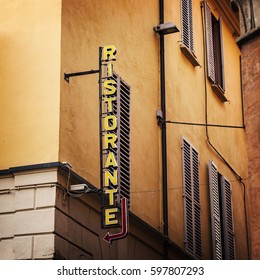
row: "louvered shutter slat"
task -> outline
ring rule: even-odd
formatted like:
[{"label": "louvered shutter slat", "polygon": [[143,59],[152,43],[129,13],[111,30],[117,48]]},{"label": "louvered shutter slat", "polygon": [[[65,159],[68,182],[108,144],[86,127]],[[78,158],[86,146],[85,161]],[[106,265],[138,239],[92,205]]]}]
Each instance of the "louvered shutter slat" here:
[{"label": "louvered shutter slat", "polygon": [[189,48],[189,32],[188,19],[187,15],[188,13],[187,8],[188,4],[188,0],[183,0],[181,1],[182,15],[182,41],[185,46]]},{"label": "louvered shutter slat", "polygon": [[183,139],[182,147],[183,167],[183,176],[184,198],[184,204],[185,226],[185,242],[186,250],[191,253],[193,253],[193,217],[192,197],[191,178],[191,172],[190,151],[190,146],[188,142]]},{"label": "louvered shutter slat", "polygon": [[219,29],[220,35],[219,33],[220,42],[221,58],[221,62],[220,60],[221,66],[221,78],[220,85],[223,90],[225,90],[225,83],[224,66],[224,52],[223,43],[222,26],[222,19],[220,16],[219,21]]},{"label": "louvered shutter slat", "polygon": [[195,204],[194,206],[195,220],[194,219],[195,227],[195,255],[197,258],[201,258],[202,254],[202,248],[201,231],[201,210],[200,205]]},{"label": "louvered shutter slat", "polygon": [[206,35],[206,39],[207,59],[207,68],[208,76],[213,83],[215,83],[215,68],[214,49],[213,39],[212,26],[212,14],[210,9],[205,0],[204,2],[205,19]]},{"label": "louvered shutter slat", "polygon": [[182,142],[183,171],[184,204],[185,226],[185,242],[186,250],[191,253],[197,258],[201,258],[202,254],[201,229],[201,219],[200,196],[199,173],[199,164],[198,153],[183,137]]},{"label": "louvered shutter slat", "polygon": [[189,0],[189,23],[190,39],[190,50],[193,51],[194,51],[194,41],[193,37],[194,39],[193,34],[193,23],[192,8],[192,0]]},{"label": "louvered shutter slat", "polygon": [[233,221],[232,200],[231,186],[229,181],[224,177],[222,175],[221,182],[222,205],[223,213],[223,225],[224,231],[223,229],[224,236],[223,241],[224,239],[224,251],[225,259],[232,260],[236,259],[235,258],[235,249],[234,238]]},{"label": "louvered shutter slat", "polygon": [[181,3],[181,7],[182,27],[182,43],[188,48],[192,51],[194,51],[194,47],[193,30],[193,26],[192,7],[192,0],[182,0]]},{"label": "louvered shutter slat", "polygon": [[201,218],[200,197],[200,192],[199,171],[199,163],[198,152],[192,147],[191,146],[192,164],[192,171],[193,189],[194,219],[194,231],[195,247],[194,246],[195,253],[196,258],[200,258],[202,254],[201,237]]},{"label": "louvered shutter slat", "polygon": [[128,207],[130,207],[130,184],[131,186],[130,177],[130,86],[115,73],[114,73],[113,77],[117,84],[117,100],[115,105],[118,122],[117,134],[118,142],[117,154],[118,170],[118,201],[123,197],[128,198]]},{"label": "louvered shutter slat", "polygon": [[218,172],[216,167],[213,162],[209,161],[209,184],[210,194],[211,216],[212,237],[213,251],[213,259],[222,259],[222,249],[221,230],[220,210],[219,199],[219,195],[218,176]]},{"label": "louvered shutter slat", "polygon": [[186,206],[185,205],[186,215],[186,245],[189,252],[193,253],[193,239],[194,233],[193,224],[193,217],[192,202],[191,198],[187,197],[185,202]]}]

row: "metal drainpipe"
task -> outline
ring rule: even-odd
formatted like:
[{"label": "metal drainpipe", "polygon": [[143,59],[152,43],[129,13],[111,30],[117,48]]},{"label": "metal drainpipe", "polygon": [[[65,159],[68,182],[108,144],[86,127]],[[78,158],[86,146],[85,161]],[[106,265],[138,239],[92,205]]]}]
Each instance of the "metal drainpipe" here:
[{"label": "metal drainpipe", "polygon": [[[161,101],[161,108],[163,116],[162,124],[161,128],[162,150],[162,196],[163,202],[162,200],[163,206],[163,234],[168,238],[168,199],[167,176],[167,149],[166,126],[166,109],[165,86],[165,65],[164,42],[164,35],[160,33],[160,79]],[[159,8],[160,24],[164,23],[164,0],[159,0]],[[165,259],[169,258],[168,248],[168,244],[165,244]]]}]

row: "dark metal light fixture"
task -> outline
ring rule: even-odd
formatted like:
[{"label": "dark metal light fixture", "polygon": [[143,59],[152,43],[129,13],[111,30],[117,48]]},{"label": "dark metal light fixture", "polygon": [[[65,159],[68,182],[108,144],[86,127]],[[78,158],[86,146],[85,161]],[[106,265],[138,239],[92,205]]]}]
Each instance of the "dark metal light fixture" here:
[{"label": "dark metal light fixture", "polygon": [[155,32],[159,34],[160,35],[165,35],[174,33],[179,32],[179,30],[176,25],[175,25],[171,22],[166,22],[168,23],[163,23],[158,25],[153,28]]}]

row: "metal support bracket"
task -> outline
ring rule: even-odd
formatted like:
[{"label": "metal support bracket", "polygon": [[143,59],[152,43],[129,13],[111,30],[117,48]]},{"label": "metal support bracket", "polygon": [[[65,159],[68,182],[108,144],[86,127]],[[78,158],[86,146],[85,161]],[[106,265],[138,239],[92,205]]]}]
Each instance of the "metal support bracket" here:
[{"label": "metal support bracket", "polygon": [[64,80],[68,82],[69,84],[69,78],[71,77],[80,76],[92,74],[99,73],[99,69],[97,70],[92,70],[80,72],[70,73],[64,73]]}]

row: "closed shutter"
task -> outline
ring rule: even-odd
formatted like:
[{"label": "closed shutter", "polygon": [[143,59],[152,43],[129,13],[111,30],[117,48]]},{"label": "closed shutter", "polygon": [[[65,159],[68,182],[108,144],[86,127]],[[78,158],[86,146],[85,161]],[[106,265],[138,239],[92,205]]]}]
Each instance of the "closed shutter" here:
[{"label": "closed shutter", "polygon": [[191,253],[193,253],[193,247],[194,249],[193,242],[194,231],[193,222],[193,217],[192,196],[192,175],[191,164],[190,157],[191,159],[190,150],[190,145],[184,138],[183,141],[182,147],[183,165],[183,188],[184,194],[183,192],[184,200],[184,205],[185,227],[185,246],[187,251]]},{"label": "closed shutter", "polygon": [[197,151],[183,138],[182,141],[182,147],[183,169],[183,195],[184,199],[185,237],[185,246],[186,250],[192,254],[197,258],[201,258],[202,254],[201,235],[201,214],[200,199],[199,160]]},{"label": "closed shutter", "polygon": [[199,160],[197,151],[193,148],[191,150],[192,154],[192,158],[193,186],[193,192],[194,212],[194,227],[195,233],[194,231],[195,245],[195,255],[196,257],[200,258],[202,254],[201,229],[201,217],[200,196],[200,190],[199,169]]},{"label": "closed shutter", "polygon": [[214,83],[215,83],[215,67],[214,48],[213,36],[212,23],[212,14],[210,9],[205,0],[204,2],[205,20],[206,33],[206,37],[207,57],[207,71],[209,79]]},{"label": "closed shutter", "polygon": [[221,224],[219,196],[219,191],[218,174],[217,167],[215,166],[213,162],[209,161],[209,183],[210,195],[211,217],[212,238],[213,254],[213,259],[218,259],[218,260],[222,259],[222,249],[221,228]]},{"label": "closed shutter", "polygon": [[181,3],[181,8],[182,28],[182,43],[188,48],[192,51],[194,51],[194,47],[193,30],[193,26],[192,7],[192,0],[182,0]]},{"label": "closed shutter", "polygon": [[220,52],[220,56],[221,56],[220,60],[221,79],[220,78],[219,83],[222,89],[225,91],[225,83],[224,66],[224,52],[223,43],[222,26],[222,18],[220,17],[218,22],[219,24],[219,36]]},{"label": "closed shutter", "polygon": [[115,72],[113,76],[117,83],[117,94],[116,111],[118,123],[117,135],[118,139],[117,146],[118,177],[118,190],[119,194],[118,196],[118,200],[123,197],[127,198],[128,202],[128,206],[130,207],[130,184],[131,186],[130,177],[130,86],[124,81],[123,81]]},{"label": "closed shutter", "polygon": [[224,255],[225,259],[232,260],[236,259],[235,258],[235,251],[233,223],[232,199],[232,195],[230,182],[224,177],[222,175],[221,180],[221,195],[222,209],[223,229],[223,233],[224,251]]}]

